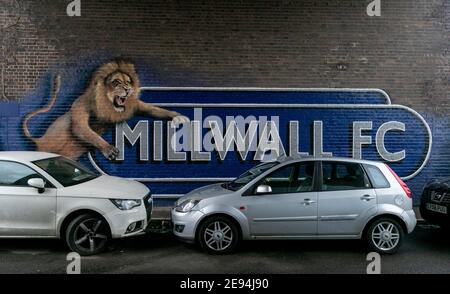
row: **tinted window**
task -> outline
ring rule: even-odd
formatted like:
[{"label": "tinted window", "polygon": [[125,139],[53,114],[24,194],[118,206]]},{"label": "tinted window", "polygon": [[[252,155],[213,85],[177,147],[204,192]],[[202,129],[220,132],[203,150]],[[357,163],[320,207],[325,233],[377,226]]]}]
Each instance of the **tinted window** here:
[{"label": "tinted window", "polygon": [[259,185],[263,184],[268,185],[272,188],[272,193],[275,194],[291,193],[302,192],[307,192],[312,190],[313,184],[314,166],[314,162],[308,162],[306,163],[292,164],[281,168],[273,172],[261,181]]},{"label": "tinted window", "polygon": [[278,162],[269,162],[271,163],[266,163],[260,164],[252,168],[241,175],[233,181],[226,183],[222,184],[222,187],[235,191],[239,190],[240,189],[262,174],[278,164],[280,163]]},{"label": "tinted window", "polygon": [[386,188],[390,187],[390,185],[388,181],[383,174],[376,166],[366,165],[367,170],[370,175],[374,188]]},{"label": "tinted window", "polygon": [[278,194],[283,193],[289,193],[291,190],[291,185],[292,181],[291,181],[294,170],[294,165],[290,165],[281,168],[275,171],[265,178],[263,182],[267,185],[271,186],[272,190],[272,193]]},{"label": "tinted window", "polygon": [[348,190],[361,188],[367,188],[370,186],[366,177],[364,171],[360,165],[355,163],[335,162],[323,162],[322,165],[323,178],[322,179],[322,190],[328,191],[339,190]]},{"label": "tinted window", "polygon": [[308,163],[303,163],[298,165],[298,173],[296,179],[296,181],[293,186],[295,190],[295,192],[305,192],[312,191],[313,187],[314,165],[316,164],[313,162],[306,162]]},{"label": "tinted window", "polygon": [[13,162],[8,162],[4,161],[0,163],[0,185],[17,186],[28,186],[28,180],[32,178],[43,178],[33,170],[25,165]]},{"label": "tinted window", "polygon": [[66,186],[70,186],[78,184],[97,178],[99,175],[89,170],[83,166],[78,163],[67,158],[61,157],[55,157],[42,160],[36,161],[34,163],[49,174],[58,181],[61,185]]}]

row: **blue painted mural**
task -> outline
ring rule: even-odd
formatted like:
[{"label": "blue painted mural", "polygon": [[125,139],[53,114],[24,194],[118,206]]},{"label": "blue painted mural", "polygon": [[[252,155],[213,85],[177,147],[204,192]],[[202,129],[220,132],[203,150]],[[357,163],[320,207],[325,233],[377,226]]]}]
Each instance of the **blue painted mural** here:
[{"label": "blue painted mural", "polygon": [[[150,67],[140,66],[138,70],[140,78],[140,101],[176,112],[191,119],[189,123],[174,125],[167,120],[137,113],[122,123],[108,127],[101,134],[104,141],[117,148],[121,155],[111,161],[97,148],[90,147],[78,159],[100,172],[139,180],[147,184],[163,205],[172,203],[173,198],[205,184],[229,179],[238,175],[261,160],[269,160],[279,155],[304,155],[354,157],[387,162],[411,187],[417,204],[423,186],[429,179],[449,175],[450,167],[439,158],[449,158],[449,120],[439,118],[432,114],[420,113],[411,108],[393,103],[386,92],[375,89],[275,89],[253,88],[180,88],[154,87],[159,82],[152,78]],[[26,114],[48,105],[52,90],[54,77],[49,73],[35,91],[18,103],[0,103],[0,150],[36,150],[36,146],[24,134],[22,124]],[[94,66],[88,68],[59,70],[62,82],[55,104],[48,112],[33,117],[28,124],[30,132],[34,137],[41,137],[56,119],[68,112],[77,98],[88,88]],[[218,153],[219,141],[227,141],[227,133],[241,136],[230,136],[231,144],[224,144],[225,149]],[[251,136],[251,121],[255,122],[255,135]],[[172,134],[176,144],[171,144]]]}]

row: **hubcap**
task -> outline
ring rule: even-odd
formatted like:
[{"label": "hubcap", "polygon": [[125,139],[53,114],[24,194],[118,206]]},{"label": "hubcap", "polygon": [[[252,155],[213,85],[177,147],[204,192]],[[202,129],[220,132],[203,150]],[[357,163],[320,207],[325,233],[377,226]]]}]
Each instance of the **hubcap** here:
[{"label": "hubcap", "polygon": [[400,233],[397,227],[393,223],[385,221],[380,223],[376,225],[372,232],[372,240],[377,248],[383,251],[387,251],[392,249],[396,247],[400,239]]},{"label": "hubcap", "polygon": [[225,222],[217,221],[208,225],[204,233],[204,239],[207,246],[211,249],[215,251],[221,251],[227,249],[231,244],[233,240],[233,232],[229,226]]},{"label": "hubcap", "polygon": [[76,246],[86,251],[94,252],[95,251],[106,243],[108,238],[107,235],[106,227],[103,221],[98,219],[87,219],[80,223],[76,229],[74,233]]}]

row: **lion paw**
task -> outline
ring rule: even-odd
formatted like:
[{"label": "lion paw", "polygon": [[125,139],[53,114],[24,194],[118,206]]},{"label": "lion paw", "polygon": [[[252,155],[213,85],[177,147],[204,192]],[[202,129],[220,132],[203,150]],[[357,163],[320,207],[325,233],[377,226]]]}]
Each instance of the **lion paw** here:
[{"label": "lion paw", "polygon": [[109,160],[114,160],[118,157],[119,153],[119,148],[118,150],[115,146],[109,145],[108,146],[102,149],[101,151],[104,156]]},{"label": "lion paw", "polygon": [[172,124],[175,126],[179,126],[180,124],[189,123],[190,121],[190,119],[188,117],[180,115],[177,116],[172,119]]}]

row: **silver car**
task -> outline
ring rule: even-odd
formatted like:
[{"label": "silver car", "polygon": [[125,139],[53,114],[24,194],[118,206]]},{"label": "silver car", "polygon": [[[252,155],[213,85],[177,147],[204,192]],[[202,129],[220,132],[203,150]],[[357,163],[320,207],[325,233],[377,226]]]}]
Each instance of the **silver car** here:
[{"label": "silver car", "polygon": [[380,253],[389,254],[396,252],[401,245],[404,235],[412,232],[416,224],[411,192],[407,186],[387,164],[372,161],[337,158],[284,158],[284,159],[258,165],[230,182],[211,185],[194,190],[178,200],[172,214],[175,235],[186,242],[198,242],[204,250],[210,253],[221,254],[232,252],[241,240],[306,239],[365,239],[371,249]]}]

